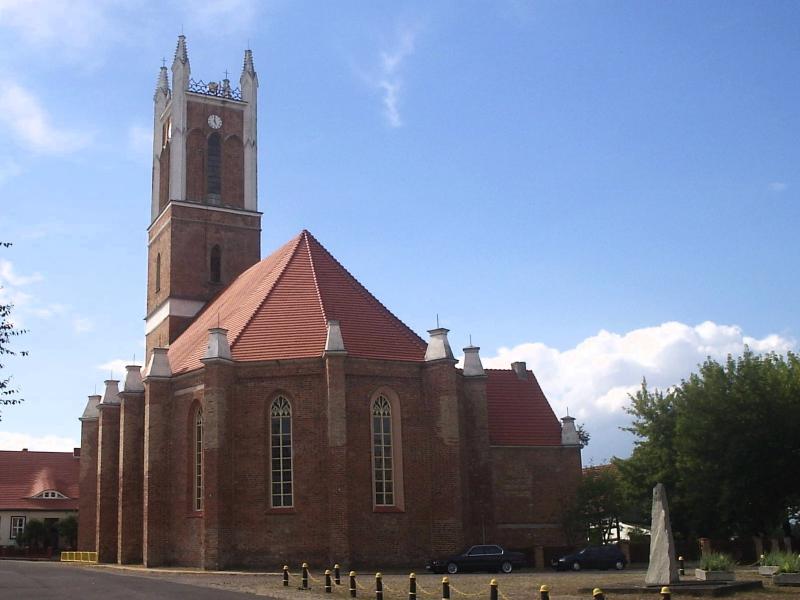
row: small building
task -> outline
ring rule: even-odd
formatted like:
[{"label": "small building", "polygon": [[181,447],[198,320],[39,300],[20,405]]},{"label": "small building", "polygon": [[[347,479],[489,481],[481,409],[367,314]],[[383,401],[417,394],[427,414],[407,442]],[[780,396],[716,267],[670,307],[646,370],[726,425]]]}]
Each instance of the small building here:
[{"label": "small building", "polygon": [[58,538],[54,527],[60,520],[70,516],[77,516],[79,497],[79,449],[69,452],[35,452],[24,449],[20,451],[0,451],[0,546],[13,546],[29,520],[34,519],[43,521],[52,535],[49,546],[58,546]]}]

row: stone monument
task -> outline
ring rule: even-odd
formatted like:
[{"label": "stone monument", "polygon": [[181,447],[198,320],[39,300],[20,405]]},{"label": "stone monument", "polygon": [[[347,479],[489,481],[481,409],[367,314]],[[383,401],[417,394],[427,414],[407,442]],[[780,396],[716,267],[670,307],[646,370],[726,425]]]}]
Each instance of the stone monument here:
[{"label": "stone monument", "polygon": [[668,585],[680,581],[675,554],[674,541],[671,526],[666,494],[663,484],[659,483],[653,488],[653,496],[651,526],[651,535],[649,561],[649,565],[645,581],[646,585]]}]

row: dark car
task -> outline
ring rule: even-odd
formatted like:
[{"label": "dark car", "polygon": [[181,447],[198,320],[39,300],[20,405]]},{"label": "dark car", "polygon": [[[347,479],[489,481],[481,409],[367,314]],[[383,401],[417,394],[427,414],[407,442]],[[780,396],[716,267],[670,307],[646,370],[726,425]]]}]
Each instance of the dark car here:
[{"label": "dark car", "polygon": [[434,573],[445,573],[454,574],[458,572],[479,571],[485,571],[509,573],[515,568],[519,568],[525,565],[526,557],[523,553],[506,551],[500,545],[476,545],[460,554],[441,559],[430,560],[426,568]]},{"label": "dark car", "polygon": [[614,568],[618,570],[624,569],[627,563],[625,556],[618,546],[614,545],[604,545],[602,546],[589,546],[579,551],[562,557],[552,562],[553,566],[558,570],[567,570],[571,569],[577,571],[584,569],[607,569]]}]

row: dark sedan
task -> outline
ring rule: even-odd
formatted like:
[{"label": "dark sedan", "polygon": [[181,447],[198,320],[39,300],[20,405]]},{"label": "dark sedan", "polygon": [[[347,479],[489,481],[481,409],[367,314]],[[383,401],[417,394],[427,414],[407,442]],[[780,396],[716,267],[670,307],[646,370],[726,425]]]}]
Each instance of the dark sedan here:
[{"label": "dark sedan", "polygon": [[562,557],[553,561],[553,566],[558,570],[573,570],[578,571],[585,568],[596,569],[607,569],[614,568],[618,570],[624,569],[627,563],[625,556],[618,546],[614,545],[605,545],[603,546],[590,546],[579,551]]},{"label": "dark sedan", "polygon": [[511,573],[513,569],[523,567],[526,562],[525,554],[517,552],[508,552],[498,545],[476,545],[460,554],[441,559],[430,560],[426,568],[434,573],[445,573],[454,574],[459,572],[480,571]]}]

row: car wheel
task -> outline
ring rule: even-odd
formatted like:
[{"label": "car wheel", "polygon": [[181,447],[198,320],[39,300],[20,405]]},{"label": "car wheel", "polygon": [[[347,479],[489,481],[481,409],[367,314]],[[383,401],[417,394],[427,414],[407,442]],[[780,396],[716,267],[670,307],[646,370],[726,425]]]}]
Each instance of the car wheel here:
[{"label": "car wheel", "polygon": [[456,574],[458,571],[458,565],[455,563],[451,562],[447,564],[447,572],[450,574]]},{"label": "car wheel", "polygon": [[575,561],[577,562],[573,562],[572,567],[573,570],[575,571],[579,571],[581,570],[581,566],[579,562]]},{"label": "car wheel", "polygon": [[501,564],[501,571],[506,574],[511,573],[513,569],[513,566],[511,562],[507,561],[506,561]]},{"label": "car wheel", "polygon": [[616,570],[623,570],[625,566],[625,564],[623,561],[619,560],[614,564]]}]

